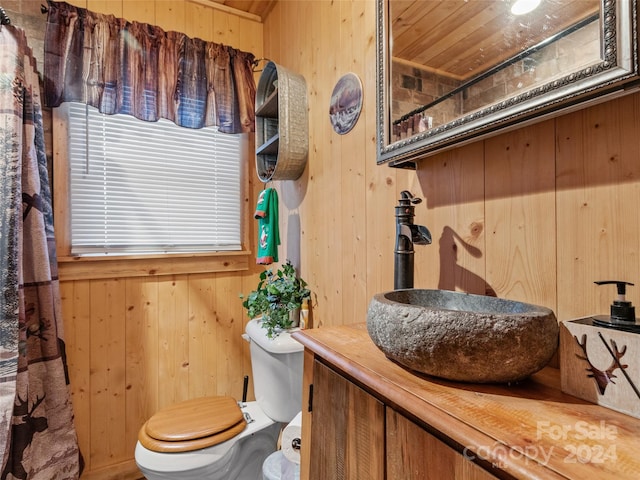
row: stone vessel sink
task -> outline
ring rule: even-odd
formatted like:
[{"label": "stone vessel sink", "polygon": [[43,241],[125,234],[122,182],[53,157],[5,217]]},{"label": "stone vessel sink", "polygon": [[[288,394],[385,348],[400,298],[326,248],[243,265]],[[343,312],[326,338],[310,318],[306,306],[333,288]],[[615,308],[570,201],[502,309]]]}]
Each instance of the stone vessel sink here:
[{"label": "stone vessel sink", "polygon": [[543,368],[557,351],[559,332],[558,322],[552,310],[545,307],[492,297],[442,290],[409,289],[376,294],[370,303],[367,315],[367,327],[369,335],[376,346],[390,359],[412,370],[441,378],[458,381],[480,383],[506,383],[521,380]]}]

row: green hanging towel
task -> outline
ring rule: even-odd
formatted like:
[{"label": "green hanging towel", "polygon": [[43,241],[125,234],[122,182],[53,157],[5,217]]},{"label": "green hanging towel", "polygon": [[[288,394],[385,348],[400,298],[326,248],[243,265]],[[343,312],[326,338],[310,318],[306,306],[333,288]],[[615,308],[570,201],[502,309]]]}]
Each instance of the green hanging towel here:
[{"label": "green hanging towel", "polygon": [[254,216],[258,221],[258,249],[256,263],[259,264],[267,265],[278,261],[278,245],[280,245],[280,241],[278,221],[278,196],[276,190],[271,187],[262,191],[259,195],[256,210]]}]

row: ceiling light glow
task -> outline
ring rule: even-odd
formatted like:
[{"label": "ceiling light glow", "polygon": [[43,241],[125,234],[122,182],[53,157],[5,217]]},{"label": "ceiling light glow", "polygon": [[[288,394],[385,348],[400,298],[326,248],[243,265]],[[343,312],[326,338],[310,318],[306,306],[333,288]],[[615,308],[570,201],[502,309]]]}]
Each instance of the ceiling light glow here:
[{"label": "ceiling light glow", "polygon": [[511,8],[511,13],[515,15],[522,15],[530,12],[536,9],[540,4],[541,0],[516,0],[513,4]]}]

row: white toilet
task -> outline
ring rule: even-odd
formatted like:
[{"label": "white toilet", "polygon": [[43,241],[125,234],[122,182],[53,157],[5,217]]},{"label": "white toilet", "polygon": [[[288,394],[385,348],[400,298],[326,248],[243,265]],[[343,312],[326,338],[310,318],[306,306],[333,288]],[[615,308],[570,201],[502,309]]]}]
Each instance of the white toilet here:
[{"label": "white toilet", "polygon": [[282,426],[292,420],[301,409],[303,346],[292,338],[288,332],[283,332],[273,339],[268,338],[257,320],[251,320],[247,325],[245,338],[249,341],[256,402],[248,402],[240,407],[232,397],[209,397],[190,400],[165,408],[154,415],[141,429],[135,451],[135,460],[140,470],[148,480],[162,479],[181,480],[197,479],[258,480],[262,478],[262,465],[266,458],[276,450],[277,440]]}]

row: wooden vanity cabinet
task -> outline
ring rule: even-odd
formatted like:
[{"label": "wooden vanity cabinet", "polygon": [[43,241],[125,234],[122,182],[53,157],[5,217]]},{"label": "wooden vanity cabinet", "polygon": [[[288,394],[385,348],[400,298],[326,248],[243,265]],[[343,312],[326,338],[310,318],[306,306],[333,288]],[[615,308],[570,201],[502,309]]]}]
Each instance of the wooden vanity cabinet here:
[{"label": "wooden vanity cabinet", "polygon": [[312,329],[294,333],[293,337],[304,345],[303,400],[301,474],[302,480],[487,480],[496,478],[526,480],[637,480],[640,472],[640,456],[637,452],[640,435],[640,420],[563,393],[560,388],[560,377],[557,369],[545,368],[525,381],[509,385],[466,384],[437,379],[412,372],[391,361],[370,341],[364,324]]},{"label": "wooden vanity cabinet", "polygon": [[385,409],[383,403],[377,399],[318,361],[313,361],[313,396],[312,413],[314,420],[311,425],[311,437],[310,480],[332,480],[353,479],[384,480],[384,439]]},{"label": "wooden vanity cabinet", "polygon": [[304,376],[313,379],[312,412],[307,414],[303,420],[311,423],[310,444],[310,458],[304,458],[301,478],[312,480],[465,480],[488,480],[496,478],[432,435],[421,427],[329,367],[317,360],[305,365],[305,369],[313,369],[312,376]]},{"label": "wooden vanity cabinet", "polygon": [[481,480],[490,480],[498,478],[474,463],[427,431],[401,414],[390,408],[386,408],[386,443],[387,479],[426,480],[446,480],[450,479]]}]

